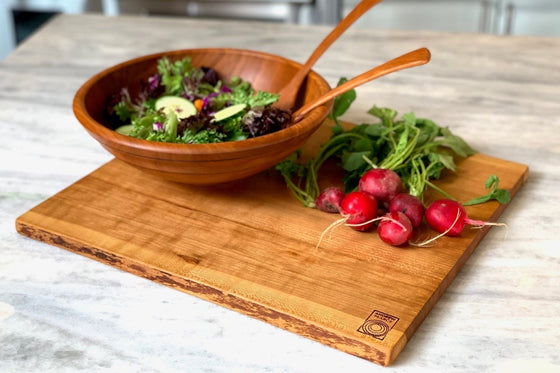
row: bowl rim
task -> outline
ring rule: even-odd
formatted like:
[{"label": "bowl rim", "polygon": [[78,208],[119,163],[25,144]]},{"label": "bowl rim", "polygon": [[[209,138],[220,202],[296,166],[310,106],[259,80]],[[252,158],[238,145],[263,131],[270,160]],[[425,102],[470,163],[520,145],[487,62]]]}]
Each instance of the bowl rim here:
[{"label": "bowl rim", "polygon": [[[79,88],[75,94],[72,104],[74,114],[80,123],[91,135],[104,144],[108,144],[121,150],[133,148],[138,151],[161,152],[170,155],[209,155],[219,153],[223,154],[240,152],[252,150],[284,142],[302,135],[311,127],[318,127],[323,123],[317,119],[325,116],[325,111],[329,112],[334,104],[332,100],[316,108],[306,115],[303,119],[287,128],[268,134],[253,138],[237,141],[215,143],[193,144],[159,142],[136,138],[120,134],[102,125],[91,116],[86,109],[85,98],[90,89],[101,79],[110,73],[147,60],[160,58],[166,55],[187,55],[191,53],[218,53],[252,55],[262,58],[280,60],[299,69],[303,64],[287,58],[266,52],[246,49],[226,48],[192,48],[171,50],[144,55],[123,61],[98,72],[84,82]],[[331,87],[324,77],[312,70],[309,73],[330,91]]]}]

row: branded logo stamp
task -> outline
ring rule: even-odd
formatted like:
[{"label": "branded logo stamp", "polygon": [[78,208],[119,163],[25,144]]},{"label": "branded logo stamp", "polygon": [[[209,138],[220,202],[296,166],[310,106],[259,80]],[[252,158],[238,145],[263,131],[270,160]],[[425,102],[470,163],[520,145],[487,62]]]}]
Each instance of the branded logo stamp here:
[{"label": "branded logo stamp", "polygon": [[369,335],[377,339],[382,340],[385,338],[388,333],[396,324],[399,320],[399,318],[377,310],[374,310],[364,322],[357,330],[358,332]]}]

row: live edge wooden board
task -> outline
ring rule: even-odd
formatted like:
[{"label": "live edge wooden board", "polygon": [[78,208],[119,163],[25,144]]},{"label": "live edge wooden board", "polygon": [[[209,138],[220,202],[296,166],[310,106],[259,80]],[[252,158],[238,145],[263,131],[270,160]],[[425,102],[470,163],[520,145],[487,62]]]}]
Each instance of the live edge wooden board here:
[{"label": "live edge wooden board", "polygon": [[[476,230],[466,229],[460,237],[440,239],[429,247],[391,247],[381,242],[375,232],[361,233],[344,226],[338,227],[316,247],[321,234],[338,216],[302,206],[289,192],[277,172],[270,170],[242,181],[211,187],[194,187],[165,181],[137,170],[115,159],[25,213],[16,220],[17,231],[25,236],[57,246],[210,301],[335,348],[382,365],[388,365],[393,362],[446,289],[489,229]],[[528,166],[477,154],[459,162],[457,172],[445,174],[437,184],[461,202],[482,194],[486,178],[494,172],[500,179],[500,185],[515,195],[528,176]],[[506,206],[490,202],[467,208],[472,219],[496,221]],[[305,149],[308,155],[329,136],[328,121],[309,141]],[[436,236],[434,232],[424,225],[415,240]],[[427,201],[441,196],[428,194]]]}]

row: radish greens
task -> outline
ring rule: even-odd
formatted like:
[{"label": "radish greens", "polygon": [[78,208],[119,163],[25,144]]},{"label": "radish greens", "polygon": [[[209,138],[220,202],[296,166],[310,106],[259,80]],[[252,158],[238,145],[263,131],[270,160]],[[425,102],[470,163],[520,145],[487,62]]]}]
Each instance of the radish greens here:
[{"label": "radish greens", "polygon": [[[398,113],[392,109],[374,106],[367,112],[378,120],[346,128],[339,119],[348,109],[356,97],[355,90],[350,90],[335,99],[330,118],[335,122],[330,139],[322,145],[317,154],[305,164],[299,163],[297,152],[275,166],[282,175],[289,189],[298,200],[308,207],[315,207],[315,201],[320,192],[318,181],[319,170],[324,163],[331,158],[336,160],[338,165],[344,169],[345,175],[343,180],[346,192],[356,191],[361,176],[370,169],[375,168],[390,169],[397,173],[410,194],[422,200],[425,191],[429,188],[434,188],[447,198],[454,199],[434,184],[433,180],[439,179],[443,170],[455,171],[455,157],[467,157],[476,153],[462,138],[452,133],[449,128],[440,126],[430,119],[419,118],[412,112],[404,114],[398,119]],[[497,189],[497,178],[487,181],[487,188],[493,188],[489,195],[470,201],[471,204],[481,203],[494,198],[504,204],[509,198],[502,189]],[[338,84],[345,82],[344,77]]]}]

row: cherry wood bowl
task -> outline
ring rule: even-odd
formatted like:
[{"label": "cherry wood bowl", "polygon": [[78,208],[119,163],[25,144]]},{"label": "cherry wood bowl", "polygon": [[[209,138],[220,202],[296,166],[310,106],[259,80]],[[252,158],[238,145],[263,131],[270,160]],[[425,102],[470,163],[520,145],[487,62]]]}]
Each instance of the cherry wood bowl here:
[{"label": "cherry wood bowl", "polygon": [[[304,119],[285,129],[259,137],[233,142],[206,144],[182,144],[155,142],[122,135],[112,130],[105,117],[105,109],[110,96],[127,86],[133,96],[141,90],[140,81],[156,73],[157,60],[164,56],[174,60],[189,56],[194,66],[214,67],[221,79],[227,80],[235,75],[250,82],[256,90],[278,92],[301,67],[300,63],[274,55],[255,51],[223,48],[206,48],[170,51],[144,56],[127,61],[102,71],[91,78],[80,87],[73,100],[73,110],[76,117],[89,134],[118,159],[147,172],[175,182],[203,185],[216,184],[244,178],[258,173],[273,166],[301,147],[306,141],[321,125],[332,107],[332,100],[308,113]],[[312,71],[302,86],[294,109],[328,92],[330,87],[323,77]]]}]

